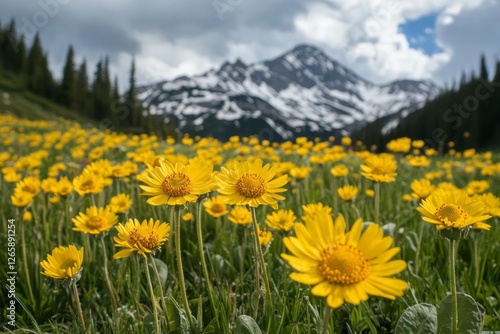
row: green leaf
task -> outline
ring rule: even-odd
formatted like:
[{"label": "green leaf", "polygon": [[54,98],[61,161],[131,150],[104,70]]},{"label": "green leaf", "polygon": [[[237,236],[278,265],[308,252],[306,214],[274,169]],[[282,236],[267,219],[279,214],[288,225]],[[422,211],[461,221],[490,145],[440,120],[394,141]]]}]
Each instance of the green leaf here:
[{"label": "green leaf", "polygon": [[[474,299],[469,295],[462,293],[457,293],[458,313],[458,332],[462,334],[477,334],[481,332],[482,322],[478,306]],[[442,299],[438,309],[438,334],[445,334],[452,333],[452,297],[451,294]]]},{"label": "green leaf", "polygon": [[262,332],[253,318],[247,315],[240,315],[236,320],[236,332],[240,334],[262,334]]},{"label": "green leaf", "polygon": [[155,322],[153,314],[149,313],[150,314],[147,314],[143,321],[144,324],[144,328],[147,333],[154,333],[155,331]]},{"label": "green leaf", "polygon": [[[157,258],[154,258],[155,264],[157,268],[160,281],[162,286],[165,286],[168,276],[168,266],[161,260]],[[157,277],[151,267],[150,269],[150,273],[152,276],[150,277]]]},{"label": "green leaf", "polygon": [[395,334],[406,334],[410,333],[415,334],[421,333],[422,334],[433,334],[437,333],[438,324],[436,307],[430,304],[422,303],[407,308],[397,323],[395,330]]},{"label": "green leaf", "polygon": [[185,312],[175,300],[171,295],[166,300],[167,314],[168,312],[170,330],[171,333],[180,334],[190,334],[189,327],[189,323]]}]

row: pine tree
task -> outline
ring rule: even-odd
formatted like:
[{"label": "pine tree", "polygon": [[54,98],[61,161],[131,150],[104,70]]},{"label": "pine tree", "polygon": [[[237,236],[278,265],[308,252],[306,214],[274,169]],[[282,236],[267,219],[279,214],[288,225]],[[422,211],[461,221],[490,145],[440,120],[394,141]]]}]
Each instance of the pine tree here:
[{"label": "pine tree", "polygon": [[1,45],[0,46],[0,53],[2,56],[2,67],[9,71],[16,72],[16,63],[18,40],[16,32],[16,24],[14,19],[11,19],[8,29],[4,31]]},{"label": "pine tree", "polygon": [[3,66],[3,53],[1,47],[3,42],[4,34],[4,33],[1,21],[0,22],[0,70]]},{"label": "pine tree", "polygon": [[102,114],[102,118],[107,118],[111,119],[112,117],[111,113],[112,95],[112,86],[109,71],[109,57],[106,55],[102,69],[102,109],[103,107]]},{"label": "pine tree", "polygon": [[55,83],[51,72],[49,67],[48,60],[48,54],[43,54],[41,64],[41,80],[40,87],[41,89],[40,94],[45,97],[54,101],[58,95],[58,88]]},{"label": "pine tree", "polygon": [[87,72],[86,60],[84,59],[80,65],[76,76],[75,89],[75,99],[76,109],[80,114],[90,116],[91,108],[91,102],[89,88],[89,81],[88,77]]},{"label": "pine tree", "polygon": [[119,89],[118,78],[115,76],[112,88],[112,92],[110,110],[111,110],[110,114],[110,118],[113,124],[113,128],[118,128],[123,126],[123,119],[122,121],[124,111],[127,112],[122,108],[124,107],[120,96]]},{"label": "pine tree", "polygon": [[92,86],[92,90],[93,110],[91,115],[94,119],[101,120],[103,112],[102,99],[102,86],[103,80],[102,76],[103,72],[102,67],[102,62],[101,60],[96,63],[96,69],[94,73],[94,80]]},{"label": "pine tree", "polygon": [[135,59],[133,59],[131,65],[130,75],[129,82],[129,88],[126,94],[125,102],[130,111],[130,121],[127,125],[134,127],[142,127],[143,122],[142,107],[140,103],[137,98],[137,94],[135,73],[136,69],[135,68]]},{"label": "pine tree", "polygon": [[21,35],[18,40],[17,50],[17,54],[15,66],[16,72],[19,73],[24,74],[26,71],[27,62],[26,47],[24,40],[24,36],[22,35]]},{"label": "pine tree", "polygon": [[483,80],[488,80],[488,74],[486,62],[484,54],[482,54],[480,62],[480,78],[485,79]]},{"label": "pine tree", "polygon": [[71,44],[68,49],[66,60],[63,71],[63,75],[61,85],[61,95],[60,102],[64,105],[71,108],[75,108],[76,90],[76,77],[74,55],[74,50]]},{"label": "pine tree", "polygon": [[43,91],[43,87],[45,83],[43,82],[44,76],[44,72],[43,68],[44,64],[44,56],[43,51],[41,45],[39,33],[37,33],[34,40],[29,52],[27,64],[28,89],[35,93],[40,93]]}]

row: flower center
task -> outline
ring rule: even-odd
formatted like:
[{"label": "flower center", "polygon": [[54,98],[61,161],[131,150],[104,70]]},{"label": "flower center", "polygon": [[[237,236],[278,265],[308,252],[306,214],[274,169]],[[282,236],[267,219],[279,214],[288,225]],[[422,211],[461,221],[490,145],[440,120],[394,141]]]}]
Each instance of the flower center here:
[{"label": "flower center", "polygon": [[346,285],[354,284],[362,281],[369,275],[369,264],[368,262],[359,249],[351,245],[339,244],[331,244],[321,252],[321,259],[319,265],[319,270],[322,274],[330,283],[334,283]]},{"label": "flower center", "polygon": [[188,195],[192,191],[192,186],[191,181],[189,177],[183,173],[175,172],[165,178],[162,183],[161,186],[165,194],[166,194],[172,197],[180,197]]},{"label": "flower center", "polygon": [[104,219],[100,216],[92,216],[91,218],[90,216],[87,222],[87,226],[91,228],[97,229],[101,228],[104,224]]},{"label": "flower center", "polygon": [[223,213],[225,211],[225,207],[224,204],[220,203],[215,203],[210,206],[210,210],[215,213]]},{"label": "flower center", "polygon": [[93,187],[93,180],[85,180],[85,181],[81,183],[81,187],[79,187],[83,190],[86,190],[94,188]]},{"label": "flower center", "polygon": [[460,207],[453,204],[444,204],[436,210],[435,216],[442,222],[446,225],[449,226],[461,219],[465,220],[468,216],[467,212]]},{"label": "flower center", "polygon": [[159,238],[157,234],[153,231],[150,232],[150,233],[144,236],[141,242],[142,245],[146,248],[152,250],[158,246],[159,242]]},{"label": "flower center", "polygon": [[149,249],[147,250],[152,250],[158,246],[160,238],[157,233],[153,230],[149,228],[142,228],[138,229],[135,229],[130,232],[129,239],[130,244],[134,245],[139,244],[144,248]]},{"label": "flower center", "polygon": [[60,266],[60,270],[67,272],[69,268],[70,269],[76,266],[76,260],[72,259],[66,259]]},{"label": "flower center", "polygon": [[240,177],[236,183],[236,188],[239,193],[244,196],[248,198],[254,198],[262,196],[266,191],[265,180],[261,177],[256,174],[246,174]]},{"label": "flower center", "polygon": [[372,169],[372,174],[374,174],[381,175],[386,173],[384,169],[380,167],[376,167]]},{"label": "flower center", "polygon": [[139,233],[137,228],[135,228],[130,232],[129,237],[129,242],[131,245],[135,245],[136,243],[140,241],[141,237]]}]

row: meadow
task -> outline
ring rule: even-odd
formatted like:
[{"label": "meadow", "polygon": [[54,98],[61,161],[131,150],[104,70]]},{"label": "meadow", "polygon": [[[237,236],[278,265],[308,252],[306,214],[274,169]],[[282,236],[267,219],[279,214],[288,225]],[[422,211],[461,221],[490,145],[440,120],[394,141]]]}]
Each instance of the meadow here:
[{"label": "meadow", "polygon": [[[446,155],[425,147],[423,141],[404,138],[391,142],[382,154],[347,137],[324,141],[299,138],[292,142],[274,143],[253,137],[232,137],[227,143],[211,138],[188,137],[161,139],[153,135],[128,135],[85,127],[69,120],[35,121],[0,115],[0,220],[0,277],[3,284],[14,274],[15,298],[6,287],[1,289],[0,326],[3,332],[26,333],[356,333],[393,333],[406,309],[417,304],[438,305],[450,292],[450,244],[456,245],[456,289],[477,301],[482,331],[500,330],[500,226],[500,155],[491,152],[455,151],[452,143],[445,143]],[[9,321],[10,305],[15,305],[15,323]],[[445,194],[458,194],[447,205]],[[427,207],[420,205],[431,196]]]}]

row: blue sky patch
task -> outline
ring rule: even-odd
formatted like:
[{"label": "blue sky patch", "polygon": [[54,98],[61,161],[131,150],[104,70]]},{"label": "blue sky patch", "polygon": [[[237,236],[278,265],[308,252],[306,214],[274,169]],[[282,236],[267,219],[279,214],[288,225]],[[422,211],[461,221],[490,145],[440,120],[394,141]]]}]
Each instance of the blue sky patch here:
[{"label": "blue sky patch", "polygon": [[403,24],[399,27],[400,31],[406,35],[411,47],[412,48],[421,50],[427,54],[430,55],[440,52],[442,50],[435,44],[435,25],[438,13],[433,13],[428,15],[422,16],[415,20],[408,21]]}]

